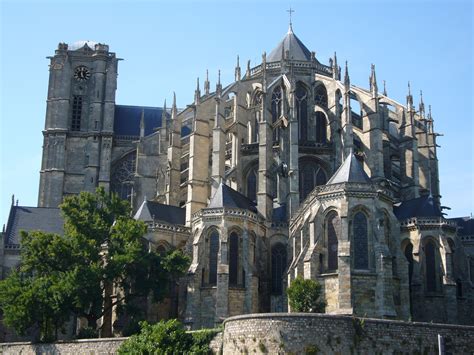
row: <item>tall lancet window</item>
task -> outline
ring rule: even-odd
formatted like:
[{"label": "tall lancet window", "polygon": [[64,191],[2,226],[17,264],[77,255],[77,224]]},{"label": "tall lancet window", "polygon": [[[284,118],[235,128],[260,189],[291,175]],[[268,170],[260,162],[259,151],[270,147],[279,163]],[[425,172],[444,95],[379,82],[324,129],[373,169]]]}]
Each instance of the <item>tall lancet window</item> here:
[{"label": "tall lancet window", "polygon": [[326,143],[327,141],[327,131],[326,116],[321,112],[316,112],[316,130],[315,134],[317,143]]},{"label": "tall lancet window", "polygon": [[83,97],[81,96],[75,95],[73,98],[72,109],[71,126],[71,130],[74,131],[80,131],[81,129],[82,108],[83,104]]},{"label": "tall lancet window", "polygon": [[231,232],[229,239],[229,285],[237,285],[238,283],[239,260],[239,237],[236,232]]},{"label": "tall lancet window", "polygon": [[250,170],[247,176],[247,197],[251,200],[255,202],[256,202],[257,198],[257,187],[258,175],[257,168],[255,167],[251,169]]},{"label": "tall lancet window", "polygon": [[369,269],[368,239],[368,231],[367,218],[363,212],[359,212],[355,214],[353,221],[353,237],[354,265],[354,269]]},{"label": "tall lancet window", "polygon": [[301,141],[308,141],[308,109],[307,92],[301,83],[298,83],[296,89],[295,93],[296,109],[296,114],[300,129],[299,137]]},{"label": "tall lancet window", "polygon": [[[271,110],[272,116],[272,121],[273,125],[282,115],[283,111],[282,107],[283,105],[283,94],[281,86],[277,86],[274,90],[272,94]],[[280,128],[278,127],[273,129],[273,142],[278,143],[280,139]]]},{"label": "tall lancet window", "polygon": [[424,246],[425,256],[425,267],[426,287],[427,292],[437,292],[437,281],[436,258],[436,247],[433,241],[429,240]]},{"label": "tall lancet window", "polygon": [[217,285],[217,269],[218,263],[219,241],[219,235],[217,231],[213,230],[210,235],[209,242],[209,285]]},{"label": "tall lancet window", "polygon": [[315,90],[315,104],[324,108],[327,108],[328,104],[328,98],[327,91],[324,85],[320,84]]},{"label": "tall lancet window", "polygon": [[327,271],[336,271],[338,268],[338,243],[341,226],[340,220],[336,212],[330,212],[326,220],[327,249],[328,260],[327,261]]},{"label": "tall lancet window", "polygon": [[271,247],[271,264],[272,286],[272,294],[277,295],[281,295],[283,290],[283,279],[285,268],[286,270],[287,256],[286,247],[282,243],[278,243]]}]

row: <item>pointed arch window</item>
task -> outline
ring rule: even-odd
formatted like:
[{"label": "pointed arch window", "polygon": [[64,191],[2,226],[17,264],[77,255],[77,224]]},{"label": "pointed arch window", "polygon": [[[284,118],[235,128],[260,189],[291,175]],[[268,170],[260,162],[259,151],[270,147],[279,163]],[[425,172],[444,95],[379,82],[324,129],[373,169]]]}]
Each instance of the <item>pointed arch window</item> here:
[{"label": "pointed arch window", "polygon": [[327,271],[336,271],[338,268],[338,243],[340,232],[341,226],[340,219],[336,212],[331,212],[327,217],[326,222],[327,250],[328,259],[327,262]]},{"label": "pointed arch window", "polygon": [[[272,94],[271,109],[272,118],[272,122],[273,124],[278,121],[278,119],[282,116],[283,110],[283,92],[281,86],[277,86],[274,90]],[[278,127],[273,129],[273,142],[278,143],[280,139],[280,128]]]},{"label": "pointed arch window", "polygon": [[136,152],[131,152],[122,158],[117,162],[113,165],[112,169],[111,178],[111,191],[117,194],[121,199],[130,201],[133,197],[133,187],[135,175],[136,163]]},{"label": "pointed arch window", "polygon": [[354,217],[353,222],[353,231],[354,269],[369,269],[368,239],[368,231],[367,218],[363,212],[357,212]]},{"label": "pointed arch window", "polygon": [[286,268],[287,258],[286,247],[282,243],[278,243],[273,245],[271,251],[271,264],[272,286],[272,294],[277,295],[281,295],[283,291],[283,280],[284,272]]},{"label": "pointed arch window", "polygon": [[429,240],[425,245],[424,250],[425,248],[425,267],[426,289],[429,292],[437,292],[437,283],[436,260],[436,247],[433,241]]},{"label": "pointed arch window", "polygon": [[213,286],[217,284],[217,268],[218,264],[219,242],[219,235],[217,231],[213,230],[210,235],[209,240],[209,285]]},{"label": "pointed arch window", "polygon": [[299,133],[300,140],[304,141],[308,141],[308,108],[307,91],[301,83],[298,83],[295,92],[296,110],[296,114],[300,129],[300,135]]},{"label": "pointed arch window", "polygon": [[235,232],[231,232],[229,239],[229,285],[234,285],[234,286],[238,284],[239,257],[239,235]]}]

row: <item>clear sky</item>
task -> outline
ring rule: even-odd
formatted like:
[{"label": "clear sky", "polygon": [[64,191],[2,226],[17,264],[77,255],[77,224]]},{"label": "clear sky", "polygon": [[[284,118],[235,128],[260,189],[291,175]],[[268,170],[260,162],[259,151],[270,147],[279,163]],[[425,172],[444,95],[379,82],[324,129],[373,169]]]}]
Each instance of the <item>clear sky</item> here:
[{"label": "clear sky", "polygon": [[58,42],[72,43],[78,40],[91,40],[107,44],[121,59],[116,100],[118,104],[162,106],[164,99],[171,103],[173,90],[177,95],[178,106],[183,107],[193,100],[196,77],[203,78],[208,68],[212,88],[220,68],[224,86],[232,81],[236,57],[240,55],[242,68],[249,58],[253,65],[260,61],[262,52],[271,52],[288,29],[288,7],[294,8],[293,27],[295,33],[316,56],[319,61],[326,63],[336,50],[340,63],[348,59],[351,83],[368,88],[371,62],[376,65],[378,84],[382,89],[382,80],[386,80],[388,95],[401,103],[406,103],[407,83],[410,79],[416,106],[421,88],[426,105],[432,104],[436,130],[445,135],[437,140],[441,146],[438,151],[442,199],[442,204],[451,207],[449,217],[470,215],[474,211],[473,78],[473,7],[470,0],[396,1],[382,0],[360,1],[311,0],[305,1],[90,1],[1,1],[0,91],[0,223],[6,223],[13,193],[24,206],[36,206],[37,198],[48,79],[48,61],[45,57],[53,55]]}]

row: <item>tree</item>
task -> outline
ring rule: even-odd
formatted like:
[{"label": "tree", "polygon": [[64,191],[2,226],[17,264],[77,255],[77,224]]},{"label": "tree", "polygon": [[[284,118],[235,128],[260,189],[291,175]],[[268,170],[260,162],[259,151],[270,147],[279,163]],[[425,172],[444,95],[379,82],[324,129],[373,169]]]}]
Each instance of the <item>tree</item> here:
[{"label": "tree", "polygon": [[40,232],[22,233],[21,261],[19,270],[0,283],[0,307],[3,311],[5,323],[22,334],[31,326],[38,325],[41,331],[41,339],[48,340],[59,330],[71,315],[86,318],[90,328],[95,329],[100,318],[109,314],[115,306],[122,312],[136,312],[141,307],[136,307],[136,301],[151,296],[154,301],[160,301],[167,294],[170,281],[184,274],[189,264],[189,258],[179,251],[172,251],[164,255],[149,251],[147,242],[143,237],[146,231],[145,223],[130,218],[130,205],[113,194],[108,194],[100,187],[95,194],[84,192],[78,195],[67,197],[60,207],[65,221],[64,236]]},{"label": "tree", "polygon": [[321,285],[317,281],[309,279],[304,279],[299,276],[292,281],[290,286],[287,289],[287,293],[290,307],[292,312],[300,312],[323,313],[326,305],[325,302],[319,299],[321,295]]}]

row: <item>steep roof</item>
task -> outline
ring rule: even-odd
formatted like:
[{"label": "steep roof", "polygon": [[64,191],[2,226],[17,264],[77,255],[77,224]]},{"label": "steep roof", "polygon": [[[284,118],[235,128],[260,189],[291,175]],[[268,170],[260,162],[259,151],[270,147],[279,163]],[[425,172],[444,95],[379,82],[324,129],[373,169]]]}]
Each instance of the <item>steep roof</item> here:
[{"label": "steep roof", "polygon": [[346,182],[366,183],[370,183],[370,179],[357,159],[352,152],[345,160],[338,169],[335,173],[329,180],[326,185],[341,183]]},{"label": "steep roof", "polygon": [[153,133],[155,129],[161,127],[161,119],[164,108],[156,107],[126,106],[122,105],[115,105],[114,126],[114,133],[117,135],[123,135],[140,136],[140,123],[142,112],[144,112],[145,131],[145,135],[149,135]]},{"label": "steep roof", "polygon": [[20,244],[20,231],[24,231],[28,232],[37,230],[49,233],[56,233],[62,235],[64,232],[64,221],[61,215],[59,208],[29,207],[19,206],[12,206],[11,208],[6,231],[5,244]]},{"label": "steep roof", "polygon": [[284,38],[280,42],[277,47],[273,49],[267,57],[267,62],[272,62],[281,61],[282,57],[282,53],[289,52],[289,60],[310,61],[311,59],[311,53],[308,49],[302,42],[293,32],[291,25],[288,31]]},{"label": "steep roof", "polygon": [[218,187],[215,193],[212,197],[208,206],[208,208],[220,208],[225,207],[246,209],[254,212],[258,212],[256,208],[255,203],[242,194],[234,190],[228,186],[221,182]]},{"label": "steep roof", "polygon": [[185,223],[185,209],[148,200],[145,200],[137,211],[134,217],[135,219],[144,221],[145,222],[157,221],[161,221],[166,223],[184,225]]},{"label": "steep roof", "polygon": [[417,198],[401,202],[399,206],[394,206],[394,213],[399,220],[401,220],[413,217],[441,217],[443,216],[441,211],[431,195],[426,195]]},{"label": "steep roof", "polygon": [[470,236],[474,235],[474,219],[471,217],[459,217],[455,218],[452,218],[448,220],[456,222],[459,228],[458,231],[458,235],[462,237],[463,236]]}]

